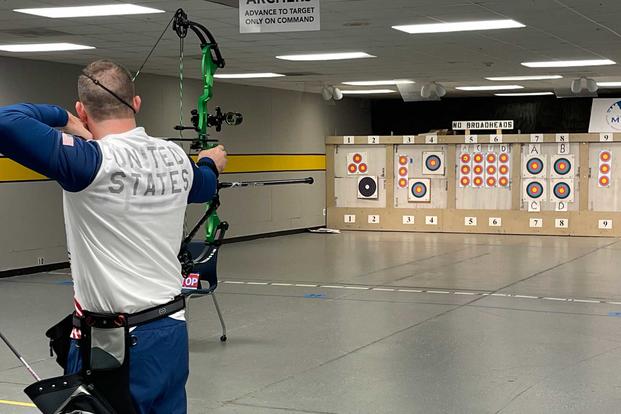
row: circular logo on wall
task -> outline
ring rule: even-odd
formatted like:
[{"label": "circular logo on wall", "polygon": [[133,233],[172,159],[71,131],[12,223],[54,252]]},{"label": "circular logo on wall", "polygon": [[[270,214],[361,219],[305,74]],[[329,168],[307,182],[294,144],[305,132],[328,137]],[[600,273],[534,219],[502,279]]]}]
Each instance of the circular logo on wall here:
[{"label": "circular logo on wall", "polygon": [[606,118],[608,125],[617,130],[621,130],[621,101],[619,101],[614,104],[607,110]]}]

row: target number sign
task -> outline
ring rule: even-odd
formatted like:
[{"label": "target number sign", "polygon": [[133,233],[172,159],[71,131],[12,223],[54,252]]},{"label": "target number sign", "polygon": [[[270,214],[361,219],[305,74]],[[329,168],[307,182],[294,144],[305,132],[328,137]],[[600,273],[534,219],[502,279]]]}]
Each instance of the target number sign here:
[{"label": "target number sign", "polygon": [[555,228],[563,229],[567,229],[569,226],[569,221],[570,220],[562,218],[564,219],[555,219]]},{"label": "target number sign", "polygon": [[543,219],[539,218],[530,218],[529,225],[530,228],[542,228],[543,226]]},{"label": "target number sign", "polygon": [[539,143],[543,142],[543,134],[530,134],[530,142],[533,143]]},{"label": "target number sign", "polygon": [[406,215],[402,216],[402,221],[404,225],[411,225],[415,224],[415,217],[410,215]]},{"label": "target number sign", "polygon": [[403,136],[403,143],[406,144],[411,144],[415,143],[415,136],[411,136],[407,135],[408,136]]},{"label": "target number sign", "polygon": [[368,144],[379,144],[380,138],[379,136],[368,136]]},{"label": "target number sign", "polygon": [[425,138],[425,143],[428,144],[436,144],[438,143],[438,139],[437,135],[427,135]]},{"label": "target number sign", "polygon": [[612,133],[600,133],[600,142],[612,142],[614,139],[614,134]]},{"label": "target number sign", "polygon": [[598,228],[602,230],[612,230],[613,228],[613,221],[610,219],[605,219],[603,220],[599,220],[598,223]]},{"label": "target number sign", "polygon": [[477,225],[477,217],[465,217],[464,221],[464,225],[467,226],[471,226],[476,227]]},{"label": "target number sign", "polygon": [[350,144],[354,144],[354,136],[344,136],[343,139],[343,144],[349,145]]},{"label": "target number sign", "polygon": [[569,142],[569,134],[563,133],[559,133],[561,134],[556,134],[556,142],[559,143]]},{"label": "target number sign", "polygon": [[502,218],[492,217],[490,217],[488,223],[489,227],[501,227],[502,225]]},{"label": "target number sign", "polygon": [[474,135],[470,134],[465,136],[465,143],[471,144],[475,144],[478,143],[478,135]]},{"label": "target number sign", "polygon": [[498,134],[494,135],[490,135],[490,143],[502,143],[503,141],[503,136],[501,135],[497,135]]},{"label": "target number sign", "polygon": [[380,216],[378,215],[368,215],[368,223],[371,224],[379,224],[380,222]]},{"label": "target number sign", "polygon": [[344,215],[344,222],[348,224],[352,224],[356,223],[356,215]]},{"label": "target number sign", "polygon": [[436,216],[426,216],[425,219],[425,224],[428,225],[437,225],[438,223],[438,217]]}]

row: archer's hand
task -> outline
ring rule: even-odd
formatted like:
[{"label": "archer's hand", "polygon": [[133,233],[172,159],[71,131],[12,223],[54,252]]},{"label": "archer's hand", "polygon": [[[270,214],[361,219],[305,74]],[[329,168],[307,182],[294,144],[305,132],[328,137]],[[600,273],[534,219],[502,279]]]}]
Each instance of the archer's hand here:
[{"label": "archer's hand", "polygon": [[219,173],[222,173],[227,163],[227,154],[222,145],[218,145],[217,147],[208,150],[204,150],[199,153],[198,158],[199,162],[203,158],[209,158],[214,161],[214,163]]},{"label": "archer's hand", "polygon": [[69,112],[68,113],[68,121],[66,127],[62,128],[63,132],[73,135],[79,136],[86,139],[92,139],[92,135],[91,133],[80,119]]}]

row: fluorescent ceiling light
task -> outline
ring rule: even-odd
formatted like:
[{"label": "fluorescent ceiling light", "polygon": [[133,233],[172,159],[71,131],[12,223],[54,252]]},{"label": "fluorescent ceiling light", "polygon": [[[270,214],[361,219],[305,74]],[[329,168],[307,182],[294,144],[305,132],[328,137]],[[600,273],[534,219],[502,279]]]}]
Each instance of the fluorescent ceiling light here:
[{"label": "fluorescent ceiling light", "polygon": [[163,13],[166,11],[132,4],[108,4],[106,5],[78,6],[72,7],[33,8],[21,9],[15,9],[12,11],[28,14],[52,18],[92,17],[97,16],[132,15],[141,14]]},{"label": "fluorescent ceiling light", "polygon": [[416,82],[409,80],[381,80],[379,81],[361,81],[343,82],[344,85],[357,86],[385,86],[389,85],[408,84],[413,84]]},{"label": "fluorescent ceiling light", "polygon": [[0,51],[15,52],[40,52],[63,51],[95,49],[95,47],[76,44],[70,43],[41,43],[39,44],[14,44],[0,45]]},{"label": "fluorescent ceiling light", "polygon": [[502,90],[506,90],[523,89],[523,86],[517,85],[488,85],[484,86],[459,86],[454,89],[468,91],[485,91]]},{"label": "fluorescent ceiling light", "polygon": [[554,92],[528,92],[526,93],[496,93],[495,96],[503,96],[508,97],[513,96],[511,97],[524,96],[537,96],[554,95]]},{"label": "fluorescent ceiling light", "polygon": [[214,75],[215,78],[222,79],[249,79],[270,78],[283,77],[286,75],[274,73],[239,73],[237,74],[218,74]]},{"label": "fluorescent ceiling light", "polygon": [[597,82],[597,85],[601,87],[621,87],[621,82],[617,81],[613,81],[611,82]]},{"label": "fluorescent ceiling light", "polygon": [[344,53],[325,53],[311,54],[289,55],[276,56],[277,59],[293,61],[317,61],[340,60],[352,59],[367,58],[372,58],[377,57],[363,52],[346,52]]},{"label": "fluorescent ceiling light", "polygon": [[564,67],[575,67],[592,66],[613,65],[617,63],[613,61],[608,59],[595,59],[593,60],[579,60],[557,61],[526,62],[520,63],[524,66],[534,68],[541,68]]},{"label": "fluorescent ceiling light", "polygon": [[494,81],[519,81],[540,80],[548,80],[561,79],[564,77],[560,75],[543,75],[539,76],[536,75],[532,76],[519,76],[497,77],[488,77],[484,79]]},{"label": "fluorescent ceiling light", "polygon": [[526,26],[514,20],[506,19],[504,20],[470,21],[463,22],[443,23],[404,25],[392,26],[392,28],[401,31],[411,34],[434,33],[470,31],[516,28],[522,28]]},{"label": "fluorescent ceiling light", "polygon": [[357,95],[376,94],[383,94],[396,93],[396,91],[395,90],[387,89],[369,89],[367,90],[342,90],[342,93],[346,95]]}]

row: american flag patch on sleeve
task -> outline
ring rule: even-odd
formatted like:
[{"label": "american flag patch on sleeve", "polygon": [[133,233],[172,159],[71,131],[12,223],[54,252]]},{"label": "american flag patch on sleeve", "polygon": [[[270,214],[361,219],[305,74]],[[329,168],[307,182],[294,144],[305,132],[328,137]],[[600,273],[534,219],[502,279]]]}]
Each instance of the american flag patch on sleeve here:
[{"label": "american flag patch on sleeve", "polygon": [[62,144],[65,146],[74,146],[74,138],[73,136],[68,134],[62,133]]}]

